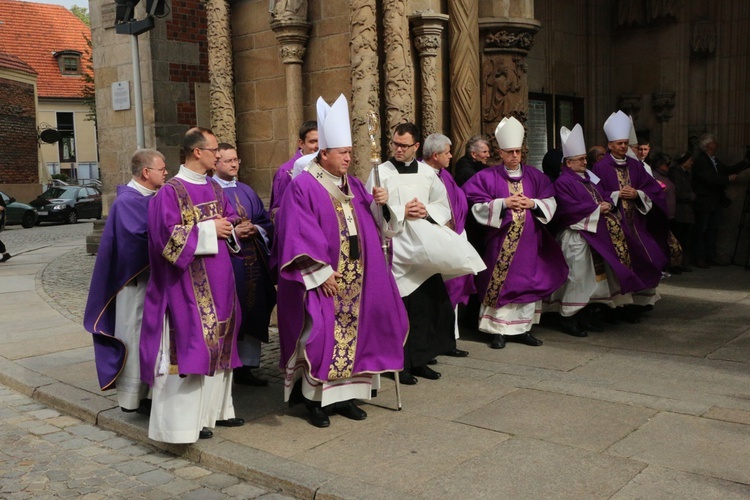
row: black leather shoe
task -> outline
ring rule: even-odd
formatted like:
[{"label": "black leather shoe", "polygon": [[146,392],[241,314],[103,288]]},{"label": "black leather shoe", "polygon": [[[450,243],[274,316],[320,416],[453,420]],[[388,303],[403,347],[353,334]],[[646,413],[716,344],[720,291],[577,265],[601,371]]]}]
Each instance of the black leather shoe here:
[{"label": "black leather shoe", "polygon": [[213,437],[213,432],[209,429],[205,427],[203,429],[199,431],[199,439],[209,439]]},{"label": "black leather shoe", "polygon": [[441,374],[425,365],[417,367],[413,367],[411,370],[411,374],[414,376],[420,377],[432,380],[436,380],[440,378]]},{"label": "black leather shoe", "polygon": [[448,356],[453,357],[466,357],[469,355],[469,351],[461,350],[457,348],[453,348],[453,349],[447,352],[446,352],[442,354]]},{"label": "black leather shoe", "polygon": [[305,401],[302,393],[301,384],[301,378],[295,382],[295,383],[289,397],[288,402],[288,406],[291,408],[296,404],[304,403]]},{"label": "black leather shoe", "polygon": [[526,345],[535,347],[543,345],[543,342],[535,337],[528,332],[520,335],[516,335],[508,336],[506,340],[510,342],[520,343]]},{"label": "black leather shoe", "polygon": [[253,373],[249,367],[235,368],[233,377],[234,383],[241,385],[245,385],[257,387],[263,387],[268,386],[269,381],[258,377]]},{"label": "black leather shoe", "polygon": [[493,335],[492,341],[491,342],[490,347],[494,349],[502,349],[505,347],[506,343],[504,336],[500,334],[501,335]]},{"label": "black leather shoe", "polygon": [[320,428],[325,428],[329,426],[330,422],[329,418],[324,411],[320,406],[312,406],[308,408],[310,416],[310,421],[313,426]]},{"label": "black leather shoe", "polygon": [[336,413],[350,419],[359,421],[363,420],[367,418],[367,413],[363,410],[355,405],[353,401],[349,400],[335,408]]},{"label": "black leather shoe", "polygon": [[2,258],[0,258],[0,262],[4,262],[9,261],[12,256],[8,253],[7,252],[2,255]]},{"label": "black leather shoe", "polygon": [[145,398],[140,400],[139,406],[136,410],[137,413],[144,415],[150,415],[152,407],[152,400],[147,398]]},{"label": "black leather shoe", "polygon": [[230,418],[232,419],[221,420],[217,420],[215,423],[216,426],[225,427],[235,427],[244,426],[245,420],[241,418]]},{"label": "black leather shoe", "polygon": [[622,308],[607,308],[605,311],[605,321],[610,324],[617,324],[621,323],[621,318]]},{"label": "black leather shoe", "polygon": [[406,371],[401,371],[398,375],[400,384],[409,385],[414,385],[418,383],[418,379],[410,373]]},{"label": "black leather shoe", "polygon": [[432,359],[425,364],[430,365],[432,366],[438,364],[438,360],[435,358]]}]

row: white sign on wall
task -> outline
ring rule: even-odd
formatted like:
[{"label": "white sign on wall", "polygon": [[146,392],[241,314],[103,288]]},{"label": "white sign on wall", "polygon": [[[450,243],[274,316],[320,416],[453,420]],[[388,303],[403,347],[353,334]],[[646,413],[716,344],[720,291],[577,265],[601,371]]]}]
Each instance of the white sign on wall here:
[{"label": "white sign on wall", "polygon": [[129,81],[120,81],[112,83],[112,103],[114,111],[123,110],[127,110],[131,108],[130,99],[130,90]]}]

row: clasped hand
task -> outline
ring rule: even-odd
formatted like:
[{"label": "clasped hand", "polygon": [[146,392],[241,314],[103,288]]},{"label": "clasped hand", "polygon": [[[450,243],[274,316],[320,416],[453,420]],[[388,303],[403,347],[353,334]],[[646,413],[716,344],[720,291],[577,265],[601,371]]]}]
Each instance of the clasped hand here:
[{"label": "clasped hand", "polygon": [[319,287],[323,292],[326,297],[331,297],[338,294],[338,284],[337,280],[342,277],[341,273],[335,271],[326,281],[322,283]]},{"label": "clasped hand", "polygon": [[635,189],[631,186],[626,186],[620,189],[620,197],[624,199],[636,199],[638,196],[637,190]]},{"label": "clasped hand", "polygon": [[533,199],[527,197],[522,194],[518,194],[507,197],[504,201],[506,208],[514,210],[533,209],[535,205]]},{"label": "clasped hand", "polygon": [[424,219],[427,215],[427,211],[425,205],[415,198],[405,204],[405,214],[407,219]]},{"label": "clasped hand", "polygon": [[233,227],[232,223],[227,219],[223,217],[219,217],[214,220],[215,226],[218,239],[227,239],[231,236]]},{"label": "clasped hand", "polygon": [[235,227],[235,232],[238,238],[243,239],[248,239],[255,236],[258,232],[258,228],[250,220],[244,220]]}]

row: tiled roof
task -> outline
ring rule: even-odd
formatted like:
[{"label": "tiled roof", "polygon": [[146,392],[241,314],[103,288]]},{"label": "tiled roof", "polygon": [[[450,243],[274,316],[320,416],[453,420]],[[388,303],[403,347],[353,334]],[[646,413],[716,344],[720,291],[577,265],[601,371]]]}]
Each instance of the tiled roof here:
[{"label": "tiled roof", "polygon": [[24,72],[29,74],[36,75],[36,71],[30,66],[17,57],[11,54],[0,52],[0,68],[9,69]]},{"label": "tiled roof", "polygon": [[28,2],[19,0],[0,0],[0,51],[14,55],[33,68],[38,75],[37,87],[39,98],[80,98],[85,84],[83,77],[62,75],[54,53],[67,50],[74,50],[82,53],[81,68],[86,71],[86,54],[90,53],[85,37],[91,38],[90,28],[63,6]]}]

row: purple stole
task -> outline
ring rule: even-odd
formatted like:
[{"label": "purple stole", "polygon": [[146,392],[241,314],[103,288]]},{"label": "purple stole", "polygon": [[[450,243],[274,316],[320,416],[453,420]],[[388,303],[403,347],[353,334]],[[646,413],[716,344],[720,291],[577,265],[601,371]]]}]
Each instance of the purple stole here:
[{"label": "purple stole", "polygon": [[141,377],[143,382],[152,384],[160,345],[164,315],[168,313],[170,325],[170,346],[169,373],[184,375],[193,374],[213,376],[217,370],[226,370],[241,366],[236,347],[237,328],[241,319],[229,251],[224,240],[218,240],[218,255],[195,255],[198,241],[198,222],[213,220],[220,215],[232,221],[237,218],[233,209],[225,200],[221,187],[209,177],[205,185],[190,184],[176,177],[169,180],[152,199],[149,206],[149,256],[151,264],[151,274],[146,294],[141,335]]},{"label": "purple stole", "polygon": [[[437,174],[444,184],[446,189],[451,210],[452,216],[449,226],[458,234],[464,232],[466,220],[468,213],[468,204],[465,193],[459,188],[451,174],[445,169],[440,169]],[[469,296],[476,293],[476,288],[474,282],[476,276],[469,274],[445,281],[445,286],[450,298],[452,306],[455,308],[459,303],[464,304],[468,304]]]},{"label": "purple stole", "polygon": [[661,273],[669,263],[667,243],[668,228],[666,198],[664,191],[655,179],[649,175],[638,161],[626,156],[626,165],[619,166],[609,153],[593,167],[592,171],[601,179],[599,185],[606,194],[616,191],[630,184],[634,189],[643,191],[653,202],[653,207],[645,216],[637,210],[635,200],[618,199],[617,208],[621,216],[621,221],[631,255],[632,267],[636,274],[647,288],[655,288],[661,280]]},{"label": "purple stole", "polygon": [[[512,303],[522,304],[535,302],[548,296],[562,285],[567,278],[568,268],[559,245],[552,235],[529,209],[518,211],[504,209],[500,228],[487,227],[484,245],[484,259],[487,269],[478,274],[476,282],[479,295],[485,305],[496,308]],[[487,203],[516,194],[523,194],[529,198],[544,199],[554,196],[554,189],[548,177],[533,167],[521,165],[522,176],[518,178],[510,178],[502,164],[482,170],[474,175],[462,188],[466,194],[469,204]]]},{"label": "purple stole", "polygon": [[144,196],[134,188],[122,185],[117,187],[117,197],[110,210],[102,236],[93,273],[84,315],[84,328],[93,334],[94,354],[99,383],[102,391],[115,387],[115,380],[123,368],[128,355],[137,355],[137,353],[128,353],[124,344],[114,336],[116,312],[116,296],[123,287],[136,280],[148,267],[147,211],[149,202],[152,196]]},{"label": "purple stole", "polygon": [[[399,370],[403,369],[403,347],[408,329],[406,313],[392,274],[387,269],[374,219],[370,211],[371,196],[357,178],[346,176],[346,184],[343,188],[351,198],[343,201],[336,198],[309,172],[303,172],[292,181],[286,192],[276,219],[276,238],[272,250],[279,269],[278,302],[279,333],[281,348],[280,366],[284,369],[293,354],[308,317],[310,332],[304,347],[311,377],[319,381],[333,381],[352,377],[360,374]],[[319,287],[306,291],[302,273],[313,263],[326,264],[342,274],[337,297],[326,297]],[[350,203],[356,231],[358,256],[351,253],[351,235],[345,219],[343,203]]]},{"label": "purple stole", "polygon": [[[261,235],[257,234],[253,239],[239,241],[242,251],[238,258],[232,258],[236,287],[242,310],[242,320],[237,339],[243,339],[246,334],[268,343],[268,328],[272,311],[276,303],[276,291],[269,267],[269,250]],[[248,185],[238,182],[235,187],[224,188],[225,197],[232,206],[240,219],[250,221],[255,225],[264,229],[270,242],[273,241],[274,226],[258,195]]]},{"label": "purple stole", "polygon": [[274,175],[272,185],[272,189],[270,201],[269,211],[272,221],[275,217],[275,215],[281,205],[283,195],[292,180],[291,174],[295,161],[303,156],[299,148],[292,157],[288,161],[281,165]]},{"label": "purple stole", "polygon": [[644,289],[644,284],[632,270],[631,257],[619,216],[609,195],[599,186],[590,181],[588,173],[583,178],[568,167],[563,165],[560,176],[554,183],[558,205],[553,222],[562,229],[573,225],[590,216],[603,200],[613,205],[613,211],[600,215],[595,233],[583,230],[578,231],[593,250],[607,262],[617,277],[620,287],[619,293],[624,294]]}]

